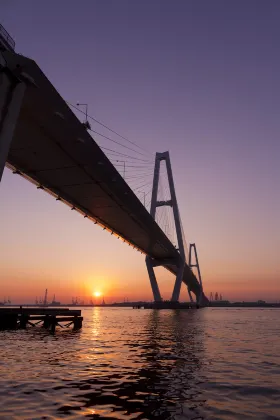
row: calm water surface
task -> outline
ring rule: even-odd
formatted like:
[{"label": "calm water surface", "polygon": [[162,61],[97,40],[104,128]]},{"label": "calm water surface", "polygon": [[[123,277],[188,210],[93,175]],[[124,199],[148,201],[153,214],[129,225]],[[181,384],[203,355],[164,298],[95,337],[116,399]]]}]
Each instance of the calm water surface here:
[{"label": "calm water surface", "polygon": [[0,419],[7,419],[155,419],[280,419],[280,309],[207,309],[183,311],[161,311],[106,308],[83,309],[84,321],[83,329],[78,332],[58,331],[54,337],[41,328],[31,328],[26,331],[0,332]]}]

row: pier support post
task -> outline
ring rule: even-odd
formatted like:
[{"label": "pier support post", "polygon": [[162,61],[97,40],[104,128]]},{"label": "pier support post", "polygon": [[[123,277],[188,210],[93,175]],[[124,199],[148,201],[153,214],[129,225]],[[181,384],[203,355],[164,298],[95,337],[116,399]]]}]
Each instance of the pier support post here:
[{"label": "pier support post", "polygon": [[0,183],[2,178],[9,151],[21,106],[26,86],[24,82],[16,80],[14,76],[5,71],[5,61],[0,52]]},{"label": "pier support post", "polygon": [[5,314],[1,314],[0,317],[0,330],[11,329],[17,329],[18,325],[18,315],[16,314],[11,314],[7,313]]},{"label": "pier support post", "polygon": [[[198,299],[197,300],[197,304],[199,305],[203,304],[206,301],[203,290],[202,278],[200,269],[197,251],[196,245],[195,243],[191,243],[189,249],[189,266],[191,269],[196,268],[197,270],[198,278],[200,286],[200,294]],[[194,252],[194,257],[195,261],[193,264],[192,260],[193,254]]]},{"label": "pier support post", "polygon": [[149,276],[153,294],[155,303],[156,302],[161,302],[162,300],[159,289],[155,274],[153,266],[152,259],[151,258],[147,256],[146,259],[146,264]]},{"label": "pier support post", "polygon": [[76,330],[81,329],[82,327],[82,318],[80,317],[74,317],[73,324],[73,329]]},{"label": "pier support post", "polygon": [[51,320],[49,315],[46,315],[43,322],[43,328],[47,329],[49,328],[51,324]]},{"label": "pier support post", "polygon": [[20,327],[21,329],[25,329],[27,325],[28,320],[28,316],[23,314],[21,314],[20,317]]},{"label": "pier support post", "polygon": [[50,319],[51,317],[50,324],[50,328],[52,333],[55,333],[56,323],[57,325],[56,316],[51,316]]},{"label": "pier support post", "polygon": [[178,272],[176,278],[174,287],[171,300],[173,302],[178,302],[183,278],[185,266],[185,262],[182,260],[178,268]]}]

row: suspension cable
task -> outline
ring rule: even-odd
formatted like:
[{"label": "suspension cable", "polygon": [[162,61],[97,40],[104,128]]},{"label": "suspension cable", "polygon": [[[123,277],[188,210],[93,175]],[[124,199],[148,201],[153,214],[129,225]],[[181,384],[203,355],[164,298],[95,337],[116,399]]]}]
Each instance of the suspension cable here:
[{"label": "suspension cable", "polygon": [[[147,151],[136,143],[123,136],[105,124],[101,122],[95,118],[93,116],[89,115],[81,109],[67,101],[65,101],[66,103],[74,109],[80,112],[89,118],[105,128],[111,132],[115,134],[119,137],[147,153],[148,153]],[[92,130],[91,130],[91,131],[95,132]],[[97,131],[96,134],[98,134]]]}]

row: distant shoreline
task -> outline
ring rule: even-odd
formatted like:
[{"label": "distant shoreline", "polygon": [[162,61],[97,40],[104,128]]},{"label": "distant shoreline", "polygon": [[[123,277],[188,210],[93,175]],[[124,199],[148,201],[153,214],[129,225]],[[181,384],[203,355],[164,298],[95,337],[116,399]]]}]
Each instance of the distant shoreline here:
[{"label": "distant shoreline", "polygon": [[[25,304],[6,304],[0,305],[0,308],[11,307],[20,307],[18,306],[27,307],[43,307],[47,308],[48,307],[53,308],[72,307],[116,307],[125,308],[142,307],[151,304],[151,302],[144,302],[126,302],[122,303],[102,304],[94,304],[96,305],[88,304],[67,304],[53,305],[51,304],[47,305]],[[206,307],[215,308],[280,308],[280,303],[255,302],[228,302],[226,301],[222,302],[216,301],[208,303],[210,304]],[[186,302],[182,302],[182,308],[188,303]]]},{"label": "distant shoreline", "polygon": [[210,307],[222,307],[241,308],[280,308],[280,303],[267,303],[247,302],[237,302],[225,304],[217,302],[218,303],[212,302],[211,303],[209,306]]}]

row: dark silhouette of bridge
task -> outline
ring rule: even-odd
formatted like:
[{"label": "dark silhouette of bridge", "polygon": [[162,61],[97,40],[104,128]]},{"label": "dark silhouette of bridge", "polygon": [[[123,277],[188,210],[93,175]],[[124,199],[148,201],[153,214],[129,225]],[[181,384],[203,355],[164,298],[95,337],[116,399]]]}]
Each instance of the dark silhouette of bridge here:
[{"label": "dark silhouette of bridge", "polygon": [[[85,123],[81,123],[38,66],[34,61],[14,52],[3,49],[0,53],[0,181],[5,165],[33,183],[84,216],[122,240],[132,247],[146,255],[146,262],[155,301],[161,301],[160,294],[153,268],[160,265],[176,275],[175,285],[171,300],[178,301],[182,281],[186,284],[190,293],[194,293],[197,302],[203,305],[208,302],[203,293],[200,275],[198,280],[189,265],[189,259],[183,239],[183,233],[175,191],[169,154],[165,152],[156,155],[152,200],[150,214],[89,133]],[[173,210],[178,242],[178,250],[155,221],[156,208],[161,206],[170,206]],[[166,163],[171,199],[167,202],[158,201],[157,196],[158,177],[160,165]]]}]

